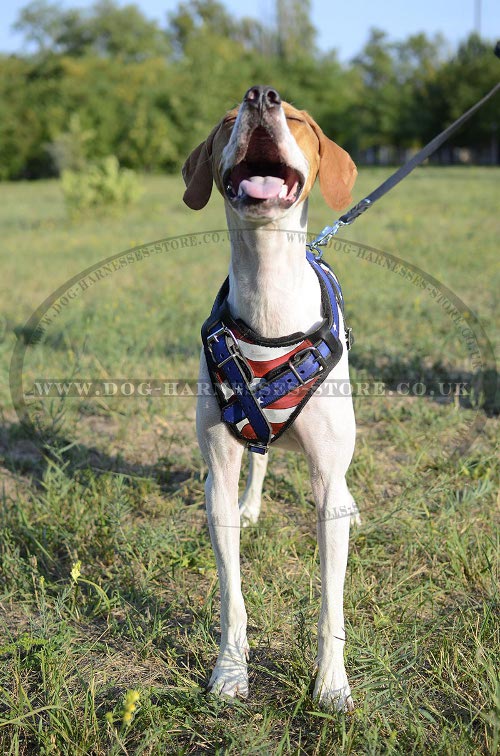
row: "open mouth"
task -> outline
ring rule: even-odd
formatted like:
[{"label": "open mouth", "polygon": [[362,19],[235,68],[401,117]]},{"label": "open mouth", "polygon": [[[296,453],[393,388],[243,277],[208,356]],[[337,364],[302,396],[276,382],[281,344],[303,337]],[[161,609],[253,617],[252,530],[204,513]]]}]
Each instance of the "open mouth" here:
[{"label": "open mouth", "polygon": [[234,203],[239,202],[252,205],[278,205],[284,208],[292,205],[298,198],[303,187],[304,179],[299,172],[281,160],[278,148],[269,132],[263,126],[258,126],[252,133],[244,159],[226,172],[223,179],[226,194],[229,200]]}]

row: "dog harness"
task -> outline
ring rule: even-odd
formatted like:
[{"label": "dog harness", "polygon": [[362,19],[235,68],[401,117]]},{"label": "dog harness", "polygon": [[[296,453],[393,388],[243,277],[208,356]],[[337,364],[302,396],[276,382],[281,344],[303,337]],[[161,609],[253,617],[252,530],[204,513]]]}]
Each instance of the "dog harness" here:
[{"label": "dog harness", "polygon": [[[270,444],[280,437],[293,422],[313,393],[341,358],[344,347],[339,339],[340,313],[344,314],[344,304],[340,284],[330,267],[323,261],[318,261],[308,250],[307,259],[317,276],[320,284],[324,318],[322,323],[314,332],[306,334],[300,332],[281,338],[265,338],[257,334],[242,321],[233,319],[228,307],[229,277],[223,284],[216,298],[210,316],[202,327],[202,340],[209,373],[221,410],[221,417],[236,437],[244,441],[250,451],[265,454]],[[351,329],[345,328],[347,350],[353,343]]]}]

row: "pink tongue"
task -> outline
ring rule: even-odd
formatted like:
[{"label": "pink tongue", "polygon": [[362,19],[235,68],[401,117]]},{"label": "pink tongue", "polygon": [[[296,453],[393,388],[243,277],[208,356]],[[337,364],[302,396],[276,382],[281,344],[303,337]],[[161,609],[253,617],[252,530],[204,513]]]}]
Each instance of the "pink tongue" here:
[{"label": "pink tongue", "polygon": [[239,186],[238,194],[240,195],[244,193],[249,196],[258,199],[266,199],[273,198],[278,196],[284,183],[283,179],[277,177],[269,176],[264,177],[258,176],[252,176],[251,178],[242,180]]}]

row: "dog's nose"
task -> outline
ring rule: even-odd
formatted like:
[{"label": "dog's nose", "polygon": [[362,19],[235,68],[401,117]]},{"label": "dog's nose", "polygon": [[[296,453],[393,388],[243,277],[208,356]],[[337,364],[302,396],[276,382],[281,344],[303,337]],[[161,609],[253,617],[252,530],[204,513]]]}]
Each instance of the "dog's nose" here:
[{"label": "dog's nose", "polygon": [[261,111],[266,108],[279,107],[281,104],[281,99],[279,94],[274,88],[258,85],[250,88],[246,93],[244,97],[244,102],[253,107]]}]

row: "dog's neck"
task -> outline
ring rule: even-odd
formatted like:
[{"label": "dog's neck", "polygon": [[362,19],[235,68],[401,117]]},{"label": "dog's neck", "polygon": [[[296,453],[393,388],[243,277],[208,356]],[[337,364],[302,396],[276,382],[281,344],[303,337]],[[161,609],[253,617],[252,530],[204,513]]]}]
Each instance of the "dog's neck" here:
[{"label": "dog's neck", "polygon": [[230,288],[228,302],[233,317],[241,319],[255,331],[266,338],[283,337],[298,331],[308,332],[319,325],[322,319],[320,289],[317,277],[306,259],[307,200],[289,211],[283,218],[263,225],[251,224],[240,219],[229,207],[226,211],[231,240],[231,258],[229,272]]}]

